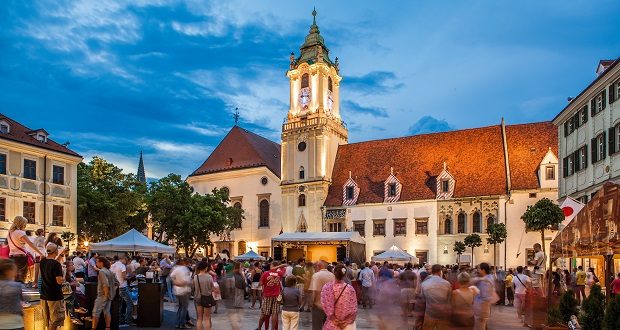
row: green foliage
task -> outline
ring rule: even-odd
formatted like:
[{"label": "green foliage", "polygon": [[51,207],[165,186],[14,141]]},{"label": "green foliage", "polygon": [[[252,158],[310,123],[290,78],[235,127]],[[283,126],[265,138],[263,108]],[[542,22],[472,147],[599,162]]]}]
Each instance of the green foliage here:
[{"label": "green foliage", "polygon": [[614,329],[620,329],[620,295],[616,294],[615,298],[610,300],[609,304],[607,306],[605,314],[604,323],[605,329],[611,330]]},{"label": "green foliage", "polygon": [[560,324],[566,324],[561,321],[563,321],[563,317],[561,313],[559,308],[556,306],[550,306],[547,310],[547,314],[546,323],[548,326],[552,326]]},{"label": "green foliage", "polygon": [[604,295],[602,294],[600,285],[592,285],[589,296],[583,301],[581,312],[579,319],[579,323],[581,324],[583,330],[598,330],[602,329],[603,324],[604,312]]},{"label": "green foliage", "polygon": [[63,240],[63,241],[68,243],[73,241],[76,237],[77,236],[73,233],[69,231],[65,231],[61,233],[60,236]]},{"label": "green foliage", "polygon": [[464,251],[465,253],[466,245],[461,241],[456,241],[454,244],[453,251],[457,253],[457,255],[461,255]]},{"label": "green foliage", "polygon": [[507,237],[507,232],[506,225],[503,223],[491,223],[487,228],[487,232],[488,236],[487,239],[487,243],[492,245],[499,244],[503,243]]},{"label": "green foliage", "polygon": [[472,252],[473,250],[473,248],[478,247],[482,245],[482,241],[481,237],[477,234],[471,234],[467,236],[466,236],[464,240],[464,244],[468,247],[472,248]]},{"label": "green foliage", "polygon": [[182,180],[180,176],[175,174],[171,174],[151,184],[147,195],[148,207],[154,222],[154,233],[155,239],[165,242],[174,241],[177,247],[183,249],[188,256],[192,257],[198,248],[207,246],[212,243],[210,239],[211,235],[221,235],[228,236],[231,230],[240,226],[243,215],[243,210],[229,205],[228,192],[224,189],[214,189],[211,193],[204,195],[194,193],[188,183]]},{"label": "green foliage", "polygon": [[578,303],[576,299],[572,290],[567,290],[560,298],[559,306],[559,310],[562,316],[563,325],[568,323],[572,315],[578,315]]},{"label": "green foliage", "polygon": [[547,198],[542,198],[534,205],[528,207],[522,218],[528,231],[539,231],[549,229],[563,221],[565,217],[560,207]]},{"label": "green foliage", "polygon": [[144,198],[144,185],[139,182],[133,174],[123,174],[121,169],[101,158],[95,156],[88,164],[84,163],[78,164],[77,184],[78,224],[78,232],[94,242],[110,239],[124,233],[131,227],[139,229],[144,228],[145,209]]}]

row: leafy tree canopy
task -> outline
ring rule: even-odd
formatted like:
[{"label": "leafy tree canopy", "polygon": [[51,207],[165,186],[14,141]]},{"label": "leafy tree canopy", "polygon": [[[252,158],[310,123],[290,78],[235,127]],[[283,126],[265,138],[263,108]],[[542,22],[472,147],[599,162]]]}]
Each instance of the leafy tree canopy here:
[{"label": "leafy tree canopy", "polygon": [[466,251],[466,246],[464,242],[460,241],[456,241],[454,244],[453,251],[457,253],[459,255]]},{"label": "leafy tree canopy", "polygon": [[473,248],[478,247],[482,245],[482,241],[481,237],[477,234],[471,234],[467,236],[466,236],[464,240],[464,244],[468,247]]},{"label": "leafy tree canopy", "polygon": [[507,237],[507,232],[506,225],[503,223],[491,223],[487,228],[487,233],[488,235],[487,239],[487,243],[493,245],[497,244],[501,244]]},{"label": "leafy tree canopy", "polygon": [[528,231],[543,231],[547,229],[550,229],[563,221],[565,217],[560,207],[547,198],[542,198],[534,205],[528,207],[522,218]]}]

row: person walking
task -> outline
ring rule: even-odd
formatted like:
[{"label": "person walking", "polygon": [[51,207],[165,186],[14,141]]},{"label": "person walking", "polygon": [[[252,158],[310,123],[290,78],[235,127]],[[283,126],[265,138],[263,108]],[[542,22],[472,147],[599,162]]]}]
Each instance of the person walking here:
[{"label": "person walking", "polygon": [[323,326],[327,319],[327,316],[323,308],[321,301],[321,293],[324,286],[328,283],[334,281],[335,275],[327,270],[327,263],[321,260],[317,264],[319,271],[313,274],[310,285],[310,289],[313,293],[312,320],[312,330],[319,330],[323,329]]},{"label": "person walking", "polygon": [[370,266],[371,265],[367,262],[361,266],[362,268],[359,274],[360,279],[362,288],[362,306],[364,309],[368,305],[369,308],[372,308],[373,304],[372,291],[376,280],[374,272]]},{"label": "person walking", "polygon": [[29,258],[31,258],[31,262],[34,262],[34,257],[29,255],[26,250],[26,246],[36,253],[40,256],[44,255],[31,240],[27,236],[25,230],[28,220],[22,216],[16,216],[7,234],[7,240],[9,247],[9,257],[14,261],[17,268],[17,272],[16,281],[24,283],[28,272],[29,262]]},{"label": "person walking", "polygon": [[[34,245],[36,246],[39,251],[45,250],[45,243],[44,232],[42,228],[40,228],[35,231],[35,237],[33,241]],[[40,262],[44,256],[41,255],[34,255],[34,280],[33,287],[37,289],[38,285],[40,276]]]},{"label": "person walking", "polygon": [[186,325],[188,312],[189,298],[191,291],[191,277],[189,267],[189,261],[186,259],[182,259],[177,262],[170,275],[170,278],[173,285],[173,293],[178,303],[176,322],[176,327],[182,329],[189,329],[190,327]]},{"label": "person walking", "polygon": [[583,266],[578,266],[578,268],[575,277],[575,293],[579,306],[582,302],[585,297],[586,274],[583,270]]},{"label": "person walking", "polygon": [[303,297],[304,295],[303,304],[301,307],[305,312],[311,312],[311,308],[313,303],[313,291],[310,290],[311,279],[315,272],[315,268],[312,262],[306,262],[304,270],[304,290]]},{"label": "person walking", "polygon": [[507,306],[513,306],[514,304],[514,286],[513,281],[514,279],[513,270],[512,268],[508,270],[506,277],[504,281],[505,291],[506,289],[506,295],[508,302]]},{"label": "person walking", "polygon": [[245,291],[246,283],[245,278],[242,272],[241,264],[238,262],[234,262],[233,269],[234,287],[233,304],[234,308],[238,309],[243,308]]},{"label": "person walking", "polygon": [[474,316],[475,320],[474,329],[479,330],[485,330],[490,316],[491,309],[491,305],[497,302],[499,298],[496,292],[494,278],[492,274],[488,263],[482,263],[479,265],[478,278],[474,279],[473,284],[479,289],[480,293],[474,298]]},{"label": "person walking", "polygon": [[88,261],[87,268],[88,281],[91,282],[97,282],[98,278],[99,267],[98,269],[97,267],[97,263],[98,253],[95,252]]},{"label": "person walking", "polygon": [[160,282],[162,283],[163,287],[162,293],[167,296],[167,297],[172,302],[174,298],[172,292],[172,287],[168,279],[173,266],[172,262],[170,259],[169,255],[165,254],[160,261],[159,264],[161,270],[160,275]]},{"label": "person walking", "polygon": [[322,330],[352,330],[356,329],[357,304],[357,300],[354,288],[350,284],[346,283],[346,276],[347,270],[346,266],[342,264],[338,264],[334,269],[334,280],[324,285],[321,291],[321,304],[327,317],[327,319],[323,326]]},{"label": "person walking", "polygon": [[278,301],[278,297],[281,293],[281,280],[284,275],[286,264],[280,264],[276,261],[272,261],[269,270],[262,273],[260,282],[263,288],[263,299],[261,309],[261,314],[259,321],[258,330],[262,328],[263,322],[265,325],[265,329],[269,329],[269,324],[271,321],[272,329],[278,330],[278,318],[280,311],[280,305]]},{"label": "person walking", "polygon": [[452,291],[451,301],[452,311],[452,329],[470,329],[475,325],[474,317],[473,304],[475,297],[480,293],[476,286],[470,286],[471,278],[469,274],[465,272],[462,272],[457,275],[457,281],[459,285],[459,288]]},{"label": "person walking", "polygon": [[133,308],[133,301],[129,293],[126,268],[127,258],[123,255],[119,256],[121,257],[115,256],[115,263],[110,266],[110,270],[114,275],[119,284],[119,294],[121,298],[125,305],[124,312],[122,309],[120,315],[121,315],[120,320],[121,324],[125,324],[127,325],[134,326],[133,318],[132,314]]},{"label": "person walking", "polygon": [[261,295],[262,289],[260,285],[260,281],[262,270],[258,261],[254,263],[254,264],[250,272],[252,280],[251,287],[252,298],[251,303],[250,309],[256,309],[255,304],[258,299],[259,302],[259,309],[261,305]]},{"label": "person walking", "polygon": [[[305,259],[301,258],[300,258],[297,263],[294,267],[292,273],[293,277],[294,275],[296,279],[296,287],[299,291],[301,296],[302,302],[304,301],[305,279],[304,274],[305,276]],[[302,307],[300,304],[300,312]]]},{"label": "person walking", "polygon": [[617,276],[617,278],[613,279],[613,280],[610,285],[611,289],[611,297],[613,300],[616,295],[620,295],[620,273],[618,273]]},{"label": "person walking", "polygon": [[197,322],[197,330],[211,330],[212,326],[211,317],[211,306],[205,306],[201,305],[201,296],[213,296],[213,278],[211,274],[209,274],[209,264],[205,260],[198,263],[196,270],[196,274],[193,281],[194,287],[194,300],[196,308]]},{"label": "person walking", "polygon": [[399,274],[398,278],[398,282],[400,289],[400,299],[404,317],[407,317],[412,314],[413,310],[413,306],[415,302],[416,287],[417,281],[417,275],[413,272],[411,263],[407,263],[403,272]]},{"label": "person walking", "polygon": [[107,258],[99,256],[101,257],[97,257],[96,265],[99,270],[98,272],[97,287],[97,296],[94,302],[92,320],[92,329],[96,329],[102,313],[103,313],[106,327],[106,330],[110,328],[111,322],[111,303],[116,293],[115,276],[110,270],[110,262]]},{"label": "person walking", "polygon": [[58,246],[53,243],[48,243],[46,247],[47,257],[40,262],[41,279],[42,278],[40,290],[41,307],[43,312],[43,316],[49,330],[55,330],[63,325],[65,317],[65,307],[63,299],[62,286],[64,279],[62,265],[57,261],[58,253]]},{"label": "person walking", "polygon": [[297,286],[297,278],[294,274],[285,278],[285,286],[282,292],[282,320],[283,330],[298,330],[300,307],[303,300],[301,290]]},{"label": "person walking", "polygon": [[22,294],[22,285],[18,282],[14,282],[17,274],[17,267],[14,261],[10,259],[0,259],[0,329],[24,329],[23,311],[22,304],[23,299]]},{"label": "person walking", "polygon": [[527,296],[528,290],[531,286],[531,279],[527,275],[523,274],[524,267],[519,265],[516,269],[517,273],[514,277],[513,281],[515,288],[515,305],[517,314],[520,321],[526,326],[525,314],[525,310],[527,301]]},{"label": "person walking", "polygon": [[438,329],[436,330],[448,329],[451,312],[451,300],[452,288],[449,282],[442,278],[442,265],[436,264],[430,268],[430,275],[421,284],[421,297],[425,303],[423,329]]}]

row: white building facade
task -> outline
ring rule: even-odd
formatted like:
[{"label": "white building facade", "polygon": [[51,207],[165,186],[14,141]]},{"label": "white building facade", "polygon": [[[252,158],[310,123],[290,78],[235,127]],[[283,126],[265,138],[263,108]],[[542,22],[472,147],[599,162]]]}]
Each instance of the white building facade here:
[{"label": "white building facade", "polygon": [[[28,219],[27,230],[35,231],[40,228],[44,228],[47,233],[53,232],[60,233],[69,231],[77,235],[77,165],[82,161],[82,157],[65,146],[57,143],[49,138],[49,133],[42,129],[32,130],[12,119],[0,114],[0,238],[5,238],[15,216],[22,215]],[[74,250],[76,242],[69,242],[69,247]]]}]

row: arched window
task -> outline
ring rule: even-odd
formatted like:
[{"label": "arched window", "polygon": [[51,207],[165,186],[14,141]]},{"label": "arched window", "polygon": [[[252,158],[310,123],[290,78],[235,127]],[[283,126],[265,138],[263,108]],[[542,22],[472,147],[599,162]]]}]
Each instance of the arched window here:
[{"label": "arched window", "polygon": [[[242,227],[242,220],[240,217],[239,219],[235,219],[237,220],[237,225],[236,223],[235,229],[241,229]],[[239,202],[235,202],[233,205],[233,207],[238,209],[242,209],[242,204]]]},{"label": "arched window", "polygon": [[298,206],[305,206],[306,204],[306,198],[305,194],[300,194],[298,198]]},{"label": "arched window", "polygon": [[446,218],[444,224],[444,234],[452,234],[452,220],[449,216],[447,217]]},{"label": "arched window", "polygon": [[459,234],[464,233],[468,232],[467,231],[466,214],[463,212],[462,212],[458,214],[458,232]]},{"label": "arched window", "polygon": [[331,77],[328,77],[328,89],[331,93],[333,90],[333,86]]},{"label": "arched window", "polygon": [[496,221],[495,216],[493,215],[488,215],[487,218],[487,225],[486,223],[487,227],[486,228],[488,229],[490,225],[495,223]]},{"label": "arched window", "polygon": [[481,233],[482,231],[482,218],[480,212],[475,212],[473,215],[473,233]]},{"label": "arched window", "polygon": [[299,171],[299,179],[304,179],[305,177],[305,170],[303,166],[300,166]]},{"label": "arched window", "polygon": [[259,227],[269,227],[269,218],[270,214],[269,207],[269,201],[267,200],[262,200],[259,204]]},{"label": "arched window", "polygon": [[242,254],[246,253],[247,246],[246,241],[239,241],[238,244],[238,254]]},{"label": "arched window", "polygon": [[306,73],[302,75],[301,82],[301,88],[304,88],[309,87],[309,74]]}]

